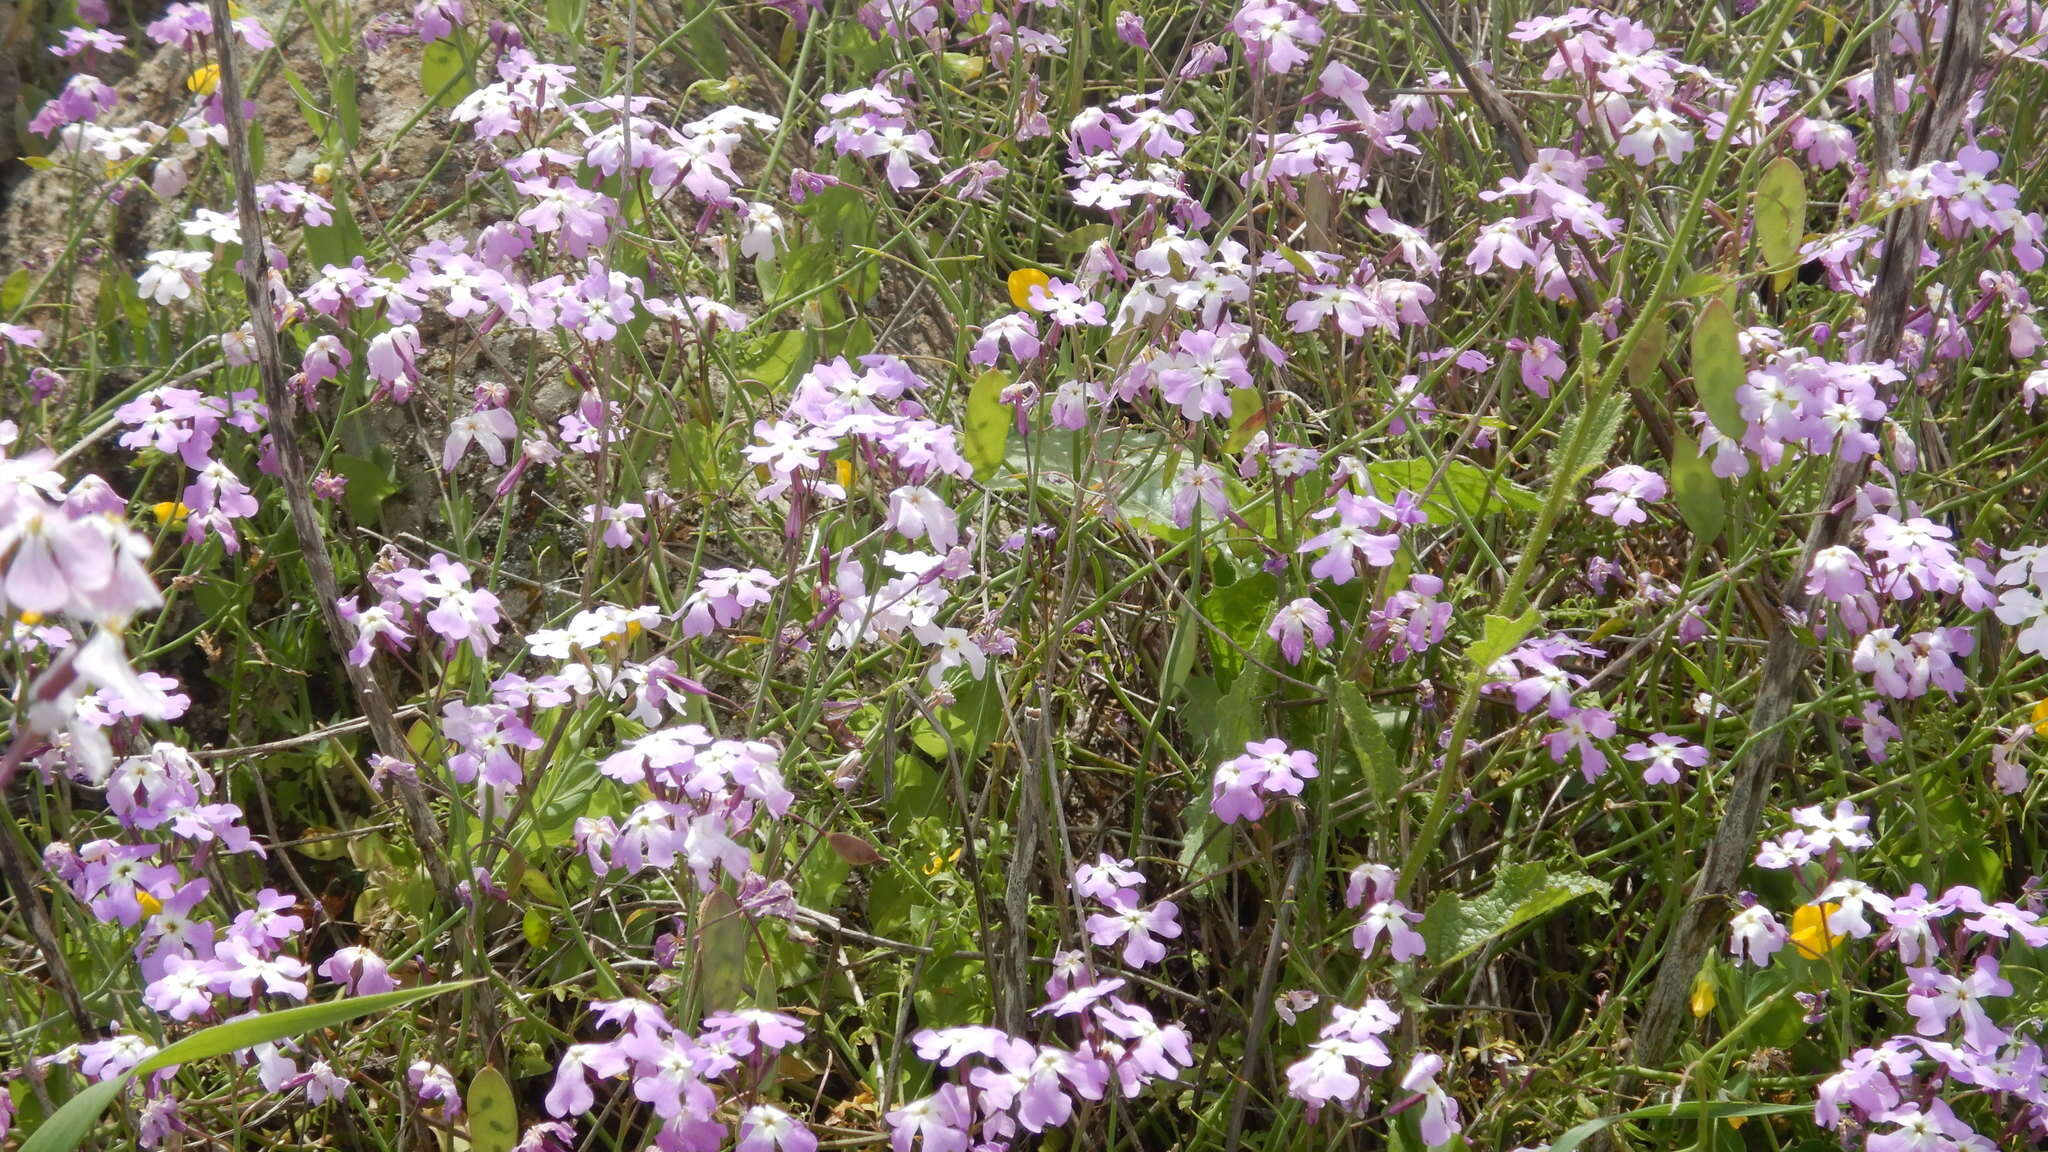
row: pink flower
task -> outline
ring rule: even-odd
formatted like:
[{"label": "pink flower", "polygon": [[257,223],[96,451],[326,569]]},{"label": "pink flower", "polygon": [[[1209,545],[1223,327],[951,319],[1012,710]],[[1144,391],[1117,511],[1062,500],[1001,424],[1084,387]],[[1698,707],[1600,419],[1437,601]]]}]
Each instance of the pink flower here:
[{"label": "pink flower", "polygon": [[1436,1083],[1436,1076],[1443,1070],[1444,1062],[1441,1057],[1430,1053],[1420,1053],[1400,1081],[1401,1090],[1422,1094],[1423,1110],[1420,1123],[1420,1135],[1425,1145],[1434,1148],[1448,1144],[1453,1136],[1462,1131],[1458,1104]]},{"label": "pink flower", "polygon": [[338,950],[318,967],[318,974],[342,985],[345,995],[371,995],[397,990],[398,984],[389,975],[386,961],[370,949],[358,946],[346,946]]},{"label": "pink flower", "polygon": [[762,1103],[748,1109],[740,1118],[735,1152],[816,1152],[818,1140],[808,1127],[781,1109]]},{"label": "pink flower", "polygon": [[635,502],[625,502],[617,505],[602,506],[594,504],[584,506],[582,518],[585,523],[606,525],[600,538],[605,546],[617,549],[631,548],[637,541],[637,534],[631,526],[646,515],[645,505]]},{"label": "pink flower", "polygon": [[1667,107],[1660,104],[1647,106],[1636,111],[1618,133],[1616,153],[1646,167],[1656,162],[1659,157],[1668,162],[1677,163],[1694,147],[1694,138],[1684,129],[1681,119]]},{"label": "pink flower", "polygon": [[1165,959],[1166,947],[1154,938],[1176,939],[1183,933],[1177,921],[1177,907],[1173,902],[1163,901],[1148,908],[1139,905],[1134,893],[1118,892],[1105,902],[1109,909],[1109,914],[1096,913],[1088,917],[1084,925],[1096,947],[1109,947],[1123,941],[1123,961],[1132,968],[1142,968]]},{"label": "pink flower", "polygon": [[1588,506],[1597,514],[1610,519],[1619,527],[1647,521],[1648,517],[1641,507],[1642,503],[1662,499],[1669,491],[1668,484],[1663,478],[1650,470],[1636,465],[1622,465],[1610,470],[1595,481],[1595,487],[1604,490],[1586,499]]},{"label": "pink flower", "polygon": [[1424,954],[1426,946],[1425,938],[1411,926],[1422,919],[1421,914],[1412,912],[1401,902],[1389,899],[1369,905],[1353,932],[1352,942],[1365,958],[1372,956],[1380,939],[1385,936],[1393,961],[1404,963]]},{"label": "pink flower", "polygon": [[1331,644],[1335,638],[1327,610],[1311,598],[1298,598],[1281,607],[1267,627],[1268,635],[1277,642],[1284,657],[1292,664],[1299,664],[1309,643],[1320,649]]},{"label": "pink flower", "polygon": [[442,463],[444,472],[454,471],[462,456],[472,444],[482,449],[492,466],[503,466],[507,458],[507,443],[518,435],[516,420],[510,412],[500,407],[486,407],[458,417],[451,421],[450,430],[444,444]]},{"label": "pink flower", "polygon": [[1659,732],[1650,736],[1647,742],[1632,742],[1623,753],[1624,760],[1646,764],[1643,777],[1645,784],[1676,784],[1680,778],[1679,763],[1695,769],[1704,765],[1708,758],[1707,749],[1689,743],[1678,737]]},{"label": "pink flower", "polygon": [[890,1129],[890,1144],[893,1152],[965,1152],[969,1145],[973,1116],[967,1092],[958,1084],[944,1084],[933,1094],[905,1104],[887,1113],[884,1118]]},{"label": "pink flower", "polygon": [[1980,1002],[1985,998],[2011,996],[2014,987],[1999,975],[1999,962],[1995,956],[1985,954],[1978,956],[1972,974],[1961,979],[1928,967],[1910,969],[1911,985],[1905,1008],[1916,1020],[1915,1031],[1921,1036],[1937,1036],[1946,1031],[1951,1019],[1960,1018],[1963,1042],[1979,1053],[1993,1053],[2009,1039],[2009,1035],[1995,1024]]}]

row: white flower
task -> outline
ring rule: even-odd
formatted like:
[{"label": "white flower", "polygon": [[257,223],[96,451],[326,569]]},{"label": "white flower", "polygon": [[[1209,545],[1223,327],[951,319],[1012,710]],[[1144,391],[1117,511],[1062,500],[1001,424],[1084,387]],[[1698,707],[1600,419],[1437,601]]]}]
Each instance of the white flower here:
[{"label": "white flower", "polygon": [[166,250],[151,253],[146,257],[147,266],[138,279],[138,292],[142,297],[160,305],[169,305],[177,301],[190,298],[200,276],[211,268],[214,259],[210,253],[180,250]]}]

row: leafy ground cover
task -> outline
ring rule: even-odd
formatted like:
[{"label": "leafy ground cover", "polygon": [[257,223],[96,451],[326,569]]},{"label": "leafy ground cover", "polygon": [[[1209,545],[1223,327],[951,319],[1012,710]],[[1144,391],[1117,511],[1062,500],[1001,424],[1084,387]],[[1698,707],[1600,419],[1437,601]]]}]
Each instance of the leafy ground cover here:
[{"label": "leafy ground cover", "polygon": [[66,0],[10,33],[33,40],[0,235],[0,657],[5,666],[0,1136],[25,1148],[912,1150],[1683,1147],[1924,1152],[2034,1146],[2048,1133],[2041,747],[2048,730],[2048,439],[2040,431],[2044,6],[2024,0],[1659,3],[881,0],[175,3],[159,11]]}]

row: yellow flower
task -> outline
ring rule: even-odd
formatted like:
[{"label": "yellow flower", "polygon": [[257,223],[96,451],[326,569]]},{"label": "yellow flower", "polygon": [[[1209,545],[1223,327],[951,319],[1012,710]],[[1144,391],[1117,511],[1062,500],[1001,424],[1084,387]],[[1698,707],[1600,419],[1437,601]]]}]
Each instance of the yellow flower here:
[{"label": "yellow flower", "polygon": [[135,893],[137,902],[143,911],[145,918],[154,917],[162,911],[162,905],[160,901],[147,891],[138,888]]},{"label": "yellow flower", "polygon": [[1038,310],[1031,302],[1032,288],[1042,288],[1050,284],[1050,277],[1040,270],[1031,268],[1019,268],[1008,275],[1007,284],[1009,296],[1014,305],[1021,309]]},{"label": "yellow flower", "polygon": [[1790,939],[1802,956],[1808,959],[1819,959],[1839,946],[1843,939],[1842,935],[1830,932],[1827,928],[1827,919],[1840,908],[1837,903],[1830,902],[1816,905],[1804,905],[1796,909],[1793,915]]},{"label": "yellow flower", "polygon": [[2044,698],[2033,707],[2030,717],[2037,734],[2048,735],[2048,698]]},{"label": "yellow flower", "polygon": [[167,524],[173,527],[181,526],[192,510],[182,502],[166,501],[152,505],[151,511],[159,524]]},{"label": "yellow flower", "polygon": [[934,854],[924,869],[924,874],[928,876],[934,876],[958,860],[962,854],[962,848],[955,848],[950,855]]},{"label": "yellow flower", "polygon": [[188,90],[199,95],[211,95],[217,88],[220,77],[219,65],[210,63],[202,66],[191,73],[184,84]]},{"label": "yellow flower", "polygon": [[835,460],[835,469],[837,481],[841,488],[851,489],[854,474],[852,461],[848,459]]},{"label": "yellow flower", "polygon": [[18,617],[20,623],[29,627],[33,627],[41,623],[45,617],[43,613],[32,611],[24,611]]},{"label": "yellow flower", "polygon": [[1713,1011],[1717,998],[1717,988],[1716,981],[1710,969],[1700,971],[1693,985],[1690,1001],[1691,1012],[1697,1018],[1703,1018]]}]

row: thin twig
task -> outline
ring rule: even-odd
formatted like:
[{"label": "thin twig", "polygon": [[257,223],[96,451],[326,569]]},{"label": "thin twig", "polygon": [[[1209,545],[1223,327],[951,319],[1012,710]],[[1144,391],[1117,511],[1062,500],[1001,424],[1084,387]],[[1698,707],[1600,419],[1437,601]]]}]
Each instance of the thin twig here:
[{"label": "thin twig", "polygon": [[[240,271],[252,315],[252,331],[258,370],[284,493],[321,616],[336,654],[346,653],[352,642],[351,629],[338,613],[339,586],[318,517],[312,505],[305,460],[293,431],[292,404],[277,335],[277,316],[270,293],[266,245],[249,162],[240,80],[233,47],[234,38],[227,0],[210,0],[229,162],[236,193],[242,253]],[[401,773],[396,779],[402,807],[420,855],[445,909],[460,907],[457,889],[443,852],[441,835],[418,781]],[[410,751],[381,688],[368,668],[341,661],[381,752],[389,758],[407,760]]]}]

